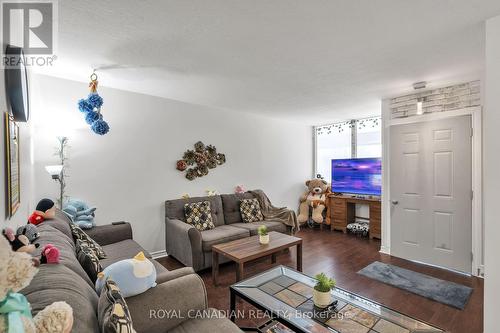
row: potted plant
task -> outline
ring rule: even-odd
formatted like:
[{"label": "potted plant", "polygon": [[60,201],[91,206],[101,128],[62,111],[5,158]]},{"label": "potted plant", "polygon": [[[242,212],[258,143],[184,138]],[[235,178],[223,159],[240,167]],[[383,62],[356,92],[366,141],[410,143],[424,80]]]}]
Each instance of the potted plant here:
[{"label": "potted plant", "polygon": [[264,244],[264,245],[269,243],[269,236],[267,226],[263,225],[262,225],[258,227],[258,231],[259,239],[260,244]]},{"label": "potted plant", "polygon": [[334,279],[327,277],[325,273],[321,273],[314,276],[317,282],[313,289],[313,301],[315,306],[319,308],[325,308],[332,303],[332,297],[330,291],[335,287],[336,283]]}]

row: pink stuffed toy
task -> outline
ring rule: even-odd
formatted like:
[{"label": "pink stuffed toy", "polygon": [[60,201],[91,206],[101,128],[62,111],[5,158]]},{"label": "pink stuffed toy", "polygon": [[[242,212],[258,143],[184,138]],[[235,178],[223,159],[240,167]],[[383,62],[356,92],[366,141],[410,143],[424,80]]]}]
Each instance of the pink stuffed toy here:
[{"label": "pink stuffed toy", "polygon": [[48,244],[44,246],[44,247],[41,254],[41,264],[57,264],[59,263],[59,259],[60,253],[58,248],[51,244]]},{"label": "pink stuffed toy", "polygon": [[243,185],[237,185],[235,189],[235,193],[238,194],[245,193],[246,191]]}]

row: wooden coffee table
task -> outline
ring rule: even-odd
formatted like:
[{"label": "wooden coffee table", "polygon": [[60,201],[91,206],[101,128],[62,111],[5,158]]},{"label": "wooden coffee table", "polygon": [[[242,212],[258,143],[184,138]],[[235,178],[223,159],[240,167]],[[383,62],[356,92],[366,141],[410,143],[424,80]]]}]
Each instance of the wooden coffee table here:
[{"label": "wooden coffee table", "polygon": [[270,255],[271,255],[272,263],[276,263],[276,254],[281,251],[296,245],[297,255],[297,270],[302,272],[302,239],[300,238],[273,231],[269,232],[270,244],[263,245],[259,243],[259,236],[253,236],[224,243],[212,246],[212,276],[214,285],[217,285],[217,281],[219,268],[219,254],[224,256],[235,262],[237,266],[236,273],[236,278],[238,282],[244,277],[244,263]]}]

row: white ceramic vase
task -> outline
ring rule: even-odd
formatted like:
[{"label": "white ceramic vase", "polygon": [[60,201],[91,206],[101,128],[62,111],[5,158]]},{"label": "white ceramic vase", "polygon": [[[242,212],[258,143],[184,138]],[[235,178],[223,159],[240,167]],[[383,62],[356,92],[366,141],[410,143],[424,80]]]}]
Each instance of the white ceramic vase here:
[{"label": "white ceramic vase", "polygon": [[321,292],[315,289],[313,289],[313,299],[314,305],[320,308],[324,308],[331,304],[332,303],[332,299],[331,292]]},{"label": "white ceramic vase", "polygon": [[259,240],[260,244],[263,244],[264,245],[269,243],[269,234],[265,235],[259,235]]}]

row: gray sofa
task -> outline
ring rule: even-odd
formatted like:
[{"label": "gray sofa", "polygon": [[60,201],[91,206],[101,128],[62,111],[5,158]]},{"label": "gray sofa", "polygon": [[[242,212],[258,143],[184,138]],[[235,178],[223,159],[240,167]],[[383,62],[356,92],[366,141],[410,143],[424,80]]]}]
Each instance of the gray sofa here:
[{"label": "gray sofa", "polygon": [[[134,329],[139,333],[192,332],[241,332],[238,327],[226,318],[192,318],[200,311],[216,311],[208,308],[206,288],[202,280],[190,267],[169,271],[156,261],[152,259],[157,271],[157,286],[139,295],[126,299],[132,317]],[[57,211],[55,219],[44,222],[38,226],[40,237],[37,241],[40,245],[37,256],[45,244],[52,243],[60,249],[60,264],[42,265],[30,285],[21,291],[26,296],[32,307],[33,316],[53,301],[64,301],[71,305],[74,311],[74,323],[72,332],[80,333],[100,332],[97,315],[98,296],[94,289],[94,285],[78,262],[75,253],[75,245],[69,225],[69,220],[63,212]],[[117,225],[108,225],[96,227],[86,232],[102,246],[108,256],[100,261],[104,268],[119,260],[132,257],[141,250],[149,259],[151,255],[132,239],[132,230],[129,223]],[[168,319],[164,314],[170,310],[176,311],[177,316]]]},{"label": "gray sofa", "polygon": [[[166,250],[169,255],[175,258],[185,265],[192,267],[196,271],[211,267],[212,263],[211,246],[229,241],[252,236],[257,234],[257,230],[260,225],[266,225],[270,231],[276,231],[284,233],[290,232],[292,230],[281,222],[269,220],[249,223],[244,223],[242,220],[239,207],[241,199],[247,199],[254,198],[253,193],[248,192],[240,194],[227,194],[205,197],[198,197],[186,199],[167,200],[165,203],[166,243]],[[216,228],[200,232],[195,228],[185,222],[184,209],[184,204],[194,202],[205,201],[209,201],[211,205],[212,218]],[[221,263],[228,261],[226,258],[221,258]]]}]

